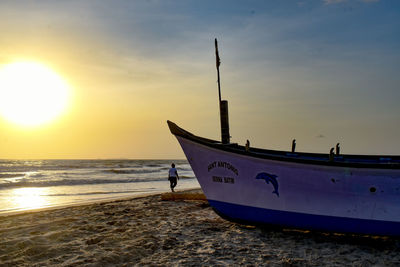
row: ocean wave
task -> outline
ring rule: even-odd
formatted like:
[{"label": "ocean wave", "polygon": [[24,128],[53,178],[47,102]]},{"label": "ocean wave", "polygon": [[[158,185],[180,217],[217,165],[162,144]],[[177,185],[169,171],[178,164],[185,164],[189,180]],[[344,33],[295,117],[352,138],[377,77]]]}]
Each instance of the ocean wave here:
[{"label": "ocean wave", "polygon": [[156,173],[160,172],[167,169],[164,168],[161,168],[159,169],[108,169],[103,171],[103,172],[117,174],[139,174]]},{"label": "ocean wave", "polygon": [[179,172],[184,172],[191,171],[193,170],[189,167],[190,168],[177,168],[178,173]]},{"label": "ocean wave", "polygon": [[25,175],[25,173],[0,173],[0,178],[9,178],[24,177]]},{"label": "ocean wave", "polygon": [[35,178],[41,178],[47,176],[43,173],[36,172],[32,173],[26,173],[25,175],[26,177]]},{"label": "ocean wave", "polygon": [[96,195],[101,195],[112,194],[110,195],[121,194],[134,193],[143,192],[147,192],[152,190],[156,190],[156,188],[142,188],[138,189],[131,190],[117,191],[119,192],[111,191],[96,191],[92,192],[74,193],[66,193],[50,194],[46,194],[46,196],[77,196]]},{"label": "ocean wave", "polygon": [[145,166],[150,167],[160,167],[163,165],[157,164],[148,164]]},{"label": "ocean wave", "polygon": [[179,175],[179,178],[184,179],[195,179],[195,177],[193,176]]},{"label": "ocean wave", "polygon": [[[85,169],[95,169],[110,168],[114,169],[125,168],[141,168],[145,167],[154,168],[166,168],[170,166],[172,160],[0,160],[0,168],[1,172],[31,172],[45,170],[62,170]],[[178,167],[188,165],[187,161],[183,160],[174,160]]]},{"label": "ocean wave", "polygon": [[0,189],[6,189],[28,187],[40,187],[61,186],[65,186],[86,185],[107,184],[128,183],[151,182],[165,181],[168,179],[163,177],[164,178],[140,178],[118,179],[73,179],[47,180],[36,180],[22,179],[15,182],[10,182],[0,183]]}]

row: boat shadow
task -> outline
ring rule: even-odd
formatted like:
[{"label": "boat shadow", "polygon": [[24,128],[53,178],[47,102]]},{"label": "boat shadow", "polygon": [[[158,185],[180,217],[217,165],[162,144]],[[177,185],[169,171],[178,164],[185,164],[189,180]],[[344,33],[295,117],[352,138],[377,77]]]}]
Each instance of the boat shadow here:
[{"label": "boat shadow", "polygon": [[338,245],[353,245],[358,247],[369,248],[383,251],[386,250],[396,251],[400,252],[400,237],[383,236],[365,235],[350,233],[339,233],[310,230],[297,229],[285,228],[280,226],[270,225],[255,225],[253,226],[238,224],[242,228],[248,228],[253,227],[259,230],[261,235],[272,235],[281,237],[295,240],[308,241],[316,243],[330,243]]},{"label": "boat shadow", "polygon": [[327,242],[337,244],[342,244],[363,246],[380,250],[395,250],[400,252],[400,237],[370,235],[351,233],[339,233],[323,231],[302,229],[288,228],[280,225],[249,223],[243,220],[231,218],[222,214],[217,209],[213,209],[219,216],[226,220],[230,221],[243,229],[259,229],[262,234],[267,235],[279,235],[282,237],[295,239],[308,240],[317,243]]}]

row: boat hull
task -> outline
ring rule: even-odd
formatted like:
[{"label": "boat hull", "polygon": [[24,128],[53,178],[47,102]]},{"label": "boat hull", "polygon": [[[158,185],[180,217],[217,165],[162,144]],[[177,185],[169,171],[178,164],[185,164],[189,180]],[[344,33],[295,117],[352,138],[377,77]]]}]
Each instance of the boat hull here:
[{"label": "boat hull", "polygon": [[198,142],[182,136],[176,136],[210,204],[222,217],[235,221],[257,224],[269,224],[287,227],[325,231],[359,233],[364,234],[400,236],[400,169],[385,169],[342,167],[317,164],[309,164],[261,158],[234,153]]}]

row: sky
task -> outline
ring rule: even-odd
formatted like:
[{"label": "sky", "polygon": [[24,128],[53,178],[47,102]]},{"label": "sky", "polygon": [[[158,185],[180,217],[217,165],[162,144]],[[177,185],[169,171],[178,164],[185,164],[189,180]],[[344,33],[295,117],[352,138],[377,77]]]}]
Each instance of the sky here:
[{"label": "sky", "polygon": [[222,98],[228,100],[231,141],[242,144],[249,140],[251,146],[273,149],[290,150],[293,137],[297,140],[297,151],[326,153],[340,141],[343,154],[400,154],[400,74],[400,2],[395,0],[235,1],[158,0],[34,1],[3,0],[0,4],[0,65],[20,60],[29,60],[45,64],[65,79],[71,88],[71,99],[67,110],[53,122],[37,127],[20,127],[0,117],[0,159],[95,159],[120,158],[143,159],[183,159],[184,155],[177,141],[169,132],[166,121],[170,120],[194,134],[213,139],[220,140],[217,81],[215,65],[214,37],[218,39],[219,45]]}]

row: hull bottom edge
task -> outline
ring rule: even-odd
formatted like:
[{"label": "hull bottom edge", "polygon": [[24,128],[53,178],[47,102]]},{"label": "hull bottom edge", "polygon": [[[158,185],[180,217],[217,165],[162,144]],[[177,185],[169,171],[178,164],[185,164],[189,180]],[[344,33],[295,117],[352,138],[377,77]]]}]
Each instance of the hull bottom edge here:
[{"label": "hull bottom edge", "polygon": [[213,200],[207,200],[218,215],[227,220],[243,224],[260,225],[267,225],[282,228],[290,228],[317,231],[321,231],[343,233],[348,233],[385,236],[400,236],[400,222],[362,219],[353,218],[318,215],[284,211],[260,208],[235,204]]}]

